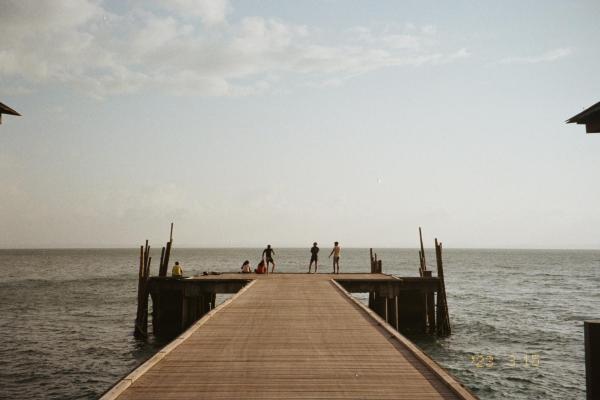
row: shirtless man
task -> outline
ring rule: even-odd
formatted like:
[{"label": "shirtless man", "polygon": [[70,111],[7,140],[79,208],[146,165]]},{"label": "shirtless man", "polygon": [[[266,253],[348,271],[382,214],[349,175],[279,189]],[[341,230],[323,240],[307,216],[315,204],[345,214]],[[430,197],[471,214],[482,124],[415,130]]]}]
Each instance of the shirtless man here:
[{"label": "shirtless man", "polygon": [[318,269],[318,255],[319,249],[316,242],[315,243],[314,241],[313,246],[310,250],[311,252],[311,256],[308,273],[310,274],[311,272],[311,268],[314,261],[315,264],[315,273],[317,273]]},{"label": "shirtless man", "polygon": [[[339,274],[339,261],[341,249],[338,242],[337,241],[334,243],[334,247],[331,252],[329,256],[330,259],[332,254],[334,256],[333,261],[333,273],[335,274]],[[337,273],[336,270],[336,265],[337,267]]]},{"label": "shirtless man", "polygon": [[271,273],[273,273],[275,268],[275,264],[273,259],[273,255],[275,255],[275,253],[270,244],[268,244],[266,249],[263,250],[262,256],[266,263],[267,271],[268,274],[268,267],[270,262],[272,264],[272,268]]}]

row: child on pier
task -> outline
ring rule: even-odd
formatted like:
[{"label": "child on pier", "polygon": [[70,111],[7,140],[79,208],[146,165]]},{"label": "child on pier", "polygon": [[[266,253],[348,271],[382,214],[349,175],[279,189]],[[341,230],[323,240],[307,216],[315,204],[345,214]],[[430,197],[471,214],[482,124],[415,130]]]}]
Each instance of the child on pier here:
[{"label": "child on pier", "polygon": [[183,272],[183,271],[178,261],[177,261],[173,267],[172,270],[172,277],[177,278],[182,278]]},{"label": "child on pier", "polygon": [[246,260],[241,267],[241,273],[252,273],[249,260]]}]

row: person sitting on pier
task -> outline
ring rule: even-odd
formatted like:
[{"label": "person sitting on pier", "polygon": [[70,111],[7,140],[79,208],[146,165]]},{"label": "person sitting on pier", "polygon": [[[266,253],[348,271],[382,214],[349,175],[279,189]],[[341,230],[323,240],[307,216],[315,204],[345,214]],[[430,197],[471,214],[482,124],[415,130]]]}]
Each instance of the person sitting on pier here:
[{"label": "person sitting on pier", "polygon": [[317,242],[314,242],[312,248],[310,249],[311,253],[311,257],[309,265],[309,269],[308,273],[311,273],[311,268],[314,261],[315,264],[315,273],[317,273],[318,269],[318,255],[319,249],[317,246]]},{"label": "person sitting on pier", "polygon": [[255,268],[255,273],[258,274],[264,274],[268,272],[267,268],[265,265],[265,261],[263,260],[261,260],[257,266],[256,270]]},{"label": "person sitting on pier", "polygon": [[183,274],[183,271],[178,261],[177,261],[173,267],[172,270],[172,277],[177,278],[182,278]]},{"label": "person sitting on pier", "polygon": [[265,248],[262,254],[263,260],[264,258],[266,262],[267,272],[268,274],[268,267],[269,263],[272,263],[272,268],[271,273],[273,273],[275,268],[275,264],[273,258],[273,256],[275,253],[270,244],[268,244],[266,250]]},{"label": "person sitting on pier", "polygon": [[[335,274],[339,274],[339,262],[341,249],[338,242],[337,241],[334,243],[334,247],[331,252],[329,256],[330,259],[332,254],[334,256],[333,261],[333,273]],[[336,265],[337,267],[337,272],[336,269]]]},{"label": "person sitting on pier", "polygon": [[245,260],[242,266],[241,267],[241,273],[252,273],[251,268],[249,260]]}]

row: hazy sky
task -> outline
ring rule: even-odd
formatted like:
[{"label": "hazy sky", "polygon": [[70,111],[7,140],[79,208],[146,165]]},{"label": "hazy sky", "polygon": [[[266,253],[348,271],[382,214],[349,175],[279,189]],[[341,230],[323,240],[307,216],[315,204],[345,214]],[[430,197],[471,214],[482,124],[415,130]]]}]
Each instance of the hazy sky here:
[{"label": "hazy sky", "polygon": [[417,226],[423,226],[428,244],[436,235],[449,247],[600,248],[600,135],[586,135],[584,126],[566,125],[563,121],[600,99],[600,2],[596,1],[253,1],[132,0],[128,1],[0,1],[0,100],[22,113],[23,117],[4,116],[0,131],[0,248],[138,246],[146,237],[157,247],[167,239],[169,223],[174,220],[176,246],[309,246],[315,240],[326,246],[336,239],[344,246],[412,247],[417,245]]}]

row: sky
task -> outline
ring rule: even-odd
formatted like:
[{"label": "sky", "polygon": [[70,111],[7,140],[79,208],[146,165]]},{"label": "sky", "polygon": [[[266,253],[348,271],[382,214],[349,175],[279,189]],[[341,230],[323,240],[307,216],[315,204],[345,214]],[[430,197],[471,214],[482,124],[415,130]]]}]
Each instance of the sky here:
[{"label": "sky", "polygon": [[346,247],[417,247],[419,226],[423,227],[427,246],[437,237],[449,248],[600,248],[600,134],[588,135],[582,125],[565,124],[565,120],[600,100],[600,24],[600,1],[324,1],[130,0],[120,1],[0,0],[0,101],[19,111],[23,117],[4,116],[0,131],[0,248],[136,247],[146,238],[156,247],[166,242],[173,221],[176,247],[309,247],[315,240],[325,247],[336,240]]}]

